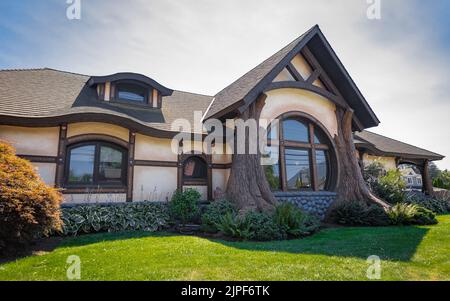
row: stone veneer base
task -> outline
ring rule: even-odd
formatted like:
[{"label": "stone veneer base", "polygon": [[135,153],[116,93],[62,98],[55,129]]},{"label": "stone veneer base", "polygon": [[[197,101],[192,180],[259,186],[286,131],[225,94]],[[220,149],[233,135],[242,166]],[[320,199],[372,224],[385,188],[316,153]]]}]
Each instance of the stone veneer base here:
[{"label": "stone veneer base", "polygon": [[289,202],[297,206],[305,211],[318,217],[322,220],[324,219],[327,211],[333,203],[337,198],[337,194],[333,192],[278,192],[274,194],[276,199],[281,202]]}]

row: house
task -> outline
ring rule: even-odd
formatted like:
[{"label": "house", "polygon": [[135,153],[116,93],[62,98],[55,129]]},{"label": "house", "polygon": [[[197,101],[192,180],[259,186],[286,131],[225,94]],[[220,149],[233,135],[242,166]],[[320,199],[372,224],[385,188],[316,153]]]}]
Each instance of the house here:
[{"label": "house", "polygon": [[415,170],[418,169],[411,165],[404,164],[399,166],[399,169],[402,174],[402,178],[404,181],[408,189],[421,189],[423,185],[421,173]]},{"label": "house", "polygon": [[[213,199],[216,194],[225,191],[233,157],[226,142],[213,144],[213,153],[205,153],[201,143],[191,143],[193,151],[179,153],[173,151],[173,138],[181,131],[172,128],[174,123],[179,119],[194,123],[198,111],[202,121],[234,119],[254,101],[263,95],[266,99],[260,118],[279,121],[280,126],[275,132],[279,142],[271,144],[272,151],[279,156],[265,169],[268,182],[278,198],[283,199],[294,195],[300,203],[312,210],[324,211],[336,196],[335,191],[339,184],[338,172],[340,164],[335,149],[334,137],[338,134],[336,108],[343,105],[354,111],[352,123],[359,158],[364,164],[373,160],[381,160],[393,168],[404,162],[420,165],[426,178],[426,167],[429,161],[441,160],[443,156],[366,131],[379,124],[379,120],[343,66],[317,25],[214,96],[202,95],[173,90],[144,75],[131,73],[121,73],[105,76],[89,76],[49,69],[11,70],[0,71],[0,139],[9,141],[16,147],[18,155],[31,161],[48,184],[61,188],[67,203],[143,201],[166,201],[176,189],[194,188],[200,191],[204,199]],[[191,129],[192,134],[205,138],[205,130]]]}]

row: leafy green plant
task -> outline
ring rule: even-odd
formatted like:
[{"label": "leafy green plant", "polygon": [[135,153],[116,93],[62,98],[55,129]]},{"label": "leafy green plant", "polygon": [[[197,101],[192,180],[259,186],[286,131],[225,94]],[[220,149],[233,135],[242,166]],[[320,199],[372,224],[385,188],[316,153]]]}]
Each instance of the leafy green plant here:
[{"label": "leafy green plant", "polygon": [[75,236],[84,233],[131,231],[148,231],[153,232],[161,229],[168,223],[169,219],[167,204],[144,202],[142,203],[126,203],[106,206],[98,205],[84,205],[67,208],[62,208],[62,218],[63,222],[62,235],[71,235]]},{"label": "leafy green plant", "polygon": [[201,197],[200,193],[196,190],[192,189],[188,189],[184,191],[176,191],[171,200],[169,206],[171,214],[174,219],[178,219],[181,223],[181,224],[185,224],[191,221],[199,215],[199,208],[198,204]]},{"label": "leafy green plant", "polygon": [[62,201],[62,195],[56,190],[46,185],[36,172],[31,163],[16,156],[14,148],[8,144],[0,141],[0,253],[14,253],[32,242],[34,239],[49,235],[52,231],[59,230],[61,226],[60,212],[59,207]]},{"label": "leafy green plant", "polygon": [[396,204],[402,202],[405,198],[405,193],[406,185],[402,178],[402,173],[398,170],[389,170],[386,175],[380,178],[377,182],[373,183],[372,187],[376,195],[383,199],[391,204]]},{"label": "leafy green plant", "polygon": [[433,179],[433,185],[434,187],[443,189],[450,190],[450,173],[448,170],[444,170],[446,171],[439,172],[438,176]]},{"label": "leafy green plant", "polygon": [[428,196],[422,193],[411,192],[406,195],[405,203],[410,204],[415,204],[425,208],[435,213],[436,214],[443,214],[447,212],[447,201],[443,200],[436,199]]},{"label": "leafy green plant", "polygon": [[372,205],[368,206],[365,202],[353,201],[344,201],[335,204],[331,210],[329,214],[328,218],[331,222],[343,225],[352,226],[385,226],[389,225],[389,219],[384,209],[376,205]]},{"label": "leafy green plant", "polygon": [[217,200],[208,205],[205,210],[201,217],[202,225],[202,230],[206,232],[212,233],[216,233],[220,230],[216,227],[222,217],[228,213],[236,214],[237,210],[233,204],[227,200]]},{"label": "leafy green plant", "polygon": [[244,240],[249,240],[254,237],[254,233],[251,231],[250,226],[245,218],[242,218],[233,213],[229,212],[222,216],[216,226],[219,230],[221,232],[226,236]]},{"label": "leafy green plant", "polygon": [[274,219],[278,226],[285,231],[287,235],[294,237],[301,237],[310,235],[315,232],[320,228],[320,223],[318,219],[310,215],[303,212],[299,208],[292,204],[288,203],[284,203],[277,206],[274,215]]},{"label": "leafy green plant", "polygon": [[418,205],[412,204],[399,203],[395,205],[387,211],[390,220],[393,225],[432,225],[438,223],[433,212]]},{"label": "leafy green plant", "polygon": [[245,222],[249,227],[252,236],[250,239],[258,241],[262,241],[281,240],[287,237],[285,229],[281,228],[275,221],[272,214],[266,213],[260,213],[251,211],[246,214],[245,218]]}]

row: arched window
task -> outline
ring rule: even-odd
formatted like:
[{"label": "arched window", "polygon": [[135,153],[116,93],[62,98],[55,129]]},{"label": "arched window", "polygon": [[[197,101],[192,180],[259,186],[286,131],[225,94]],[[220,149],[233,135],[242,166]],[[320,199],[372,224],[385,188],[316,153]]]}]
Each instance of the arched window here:
[{"label": "arched window", "polygon": [[265,166],[266,177],[273,191],[320,191],[331,189],[332,167],[331,160],[332,148],[330,140],[326,134],[317,123],[307,118],[288,114],[280,118],[278,127],[269,129],[268,138],[272,161],[272,165]]},{"label": "arched window", "polygon": [[207,163],[201,158],[196,156],[192,156],[194,157],[190,157],[186,160],[185,161],[183,165],[183,177],[185,182],[188,181],[207,181],[208,169]]},{"label": "arched window", "polygon": [[68,147],[67,155],[66,174],[66,186],[84,186],[88,187],[109,186],[126,186],[127,158],[127,150],[113,143],[93,141],[95,142],[85,142],[72,145]]},{"label": "arched window", "polygon": [[121,101],[133,103],[138,104],[151,104],[149,97],[151,90],[150,88],[144,85],[131,81],[121,81],[112,83],[112,99],[116,101]]}]

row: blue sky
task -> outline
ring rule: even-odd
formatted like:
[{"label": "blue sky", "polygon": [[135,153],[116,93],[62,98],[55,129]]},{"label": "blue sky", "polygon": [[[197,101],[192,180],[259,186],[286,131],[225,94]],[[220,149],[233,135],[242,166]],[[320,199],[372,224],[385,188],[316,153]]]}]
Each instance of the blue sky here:
[{"label": "blue sky", "polygon": [[[82,19],[69,21],[66,17],[67,0],[1,0],[0,5],[0,69],[48,67],[91,75],[101,75],[124,71],[141,72],[172,88],[207,94],[214,94],[314,25],[318,23],[383,124],[372,131],[450,156],[450,141],[448,132],[450,128],[450,97],[447,91],[450,84],[450,0],[381,0],[381,20],[367,20],[366,13],[368,5],[366,0],[226,0],[81,0]],[[450,168],[450,157],[437,164],[442,168]]]}]

